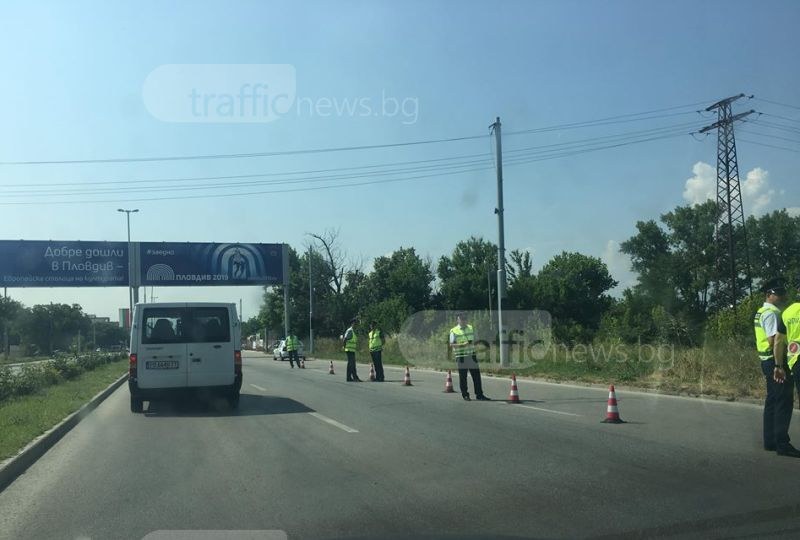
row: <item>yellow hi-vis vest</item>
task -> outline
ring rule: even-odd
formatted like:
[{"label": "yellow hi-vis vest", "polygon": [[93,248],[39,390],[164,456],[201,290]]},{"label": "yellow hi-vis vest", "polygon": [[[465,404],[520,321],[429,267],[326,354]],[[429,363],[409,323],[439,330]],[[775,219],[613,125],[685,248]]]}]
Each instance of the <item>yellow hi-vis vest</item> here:
[{"label": "yellow hi-vis vest", "polygon": [[786,327],[787,343],[787,363],[791,371],[800,356],[800,302],[795,302],[784,311],[782,315],[782,319]]},{"label": "yellow hi-vis vest", "polygon": [[296,336],[292,335],[291,335],[286,338],[286,344],[285,342],[286,350],[290,352],[298,349],[298,340]]},{"label": "yellow hi-vis vest", "polygon": [[378,328],[369,332],[369,351],[378,351],[382,350],[381,332]]},{"label": "yellow hi-vis vest", "polygon": [[357,352],[357,341],[358,343],[357,336],[354,329],[350,338],[345,341],[344,348],[344,352]]},{"label": "yellow hi-vis vest", "polygon": [[474,331],[472,325],[468,325],[462,329],[458,324],[450,330],[455,335],[455,343],[460,346],[454,348],[454,355],[456,358],[463,357],[470,357],[475,354],[474,341]]},{"label": "yellow hi-vis vest", "polygon": [[754,324],[756,346],[760,359],[763,361],[773,358],[773,349],[770,347],[768,337],[761,324],[761,318],[764,313],[770,312],[774,312],[776,316],[780,316],[780,310],[774,306],[763,306],[755,313]]}]

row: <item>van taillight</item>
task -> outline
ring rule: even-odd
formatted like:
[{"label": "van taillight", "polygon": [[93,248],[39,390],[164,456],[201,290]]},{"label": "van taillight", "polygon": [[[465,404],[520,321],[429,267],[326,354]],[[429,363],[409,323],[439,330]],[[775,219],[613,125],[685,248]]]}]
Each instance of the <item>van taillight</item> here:
[{"label": "van taillight", "polygon": [[234,350],[234,370],[236,375],[241,375],[242,371],[242,358],[240,350]]},{"label": "van taillight", "polygon": [[137,378],[137,354],[130,354],[129,359],[129,379],[134,380]]}]

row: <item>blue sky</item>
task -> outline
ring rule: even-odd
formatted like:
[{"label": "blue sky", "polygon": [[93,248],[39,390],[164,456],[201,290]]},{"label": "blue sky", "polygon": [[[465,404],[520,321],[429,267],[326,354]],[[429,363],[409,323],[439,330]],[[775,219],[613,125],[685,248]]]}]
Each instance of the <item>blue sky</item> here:
[{"label": "blue sky", "polygon": [[[285,242],[302,249],[305,234],[338,227],[343,249],[369,267],[373,258],[405,245],[435,260],[471,234],[496,239],[496,186],[491,168],[393,183],[302,192],[161,201],[130,201],[165,195],[148,193],[87,194],[77,204],[45,205],[38,203],[67,198],[8,194],[12,184],[94,182],[309,171],[484,154],[491,150],[487,126],[499,115],[506,133],[711,101],[742,92],[780,103],[800,105],[798,65],[800,6],[795,2],[590,2],[586,1],[520,2],[4,2],[0,19],[0,67],[5,79],[0,91],[0,162],[268,152],[394,143],[487,134],[486,138],[407,147],[243,159],[102,164],[0,165],[0,201],[35,202],[27,205],[0,205],[0,237],[6,239],[125,240],[126,229],[119,207],[140,208],[132,223],[134,240]],[[623,286],[633,279],[616,247],[633,234],[636,220],[654,218],[680,204],[702,201],[713,187],[716,137],[698,140],[685,136],[505,167],[506,247],[532,250],[537,268],[563,249],[603,257]],[[384,95],[413,106],[414,115],[320,115],[292,110],[270,123],[168,123],[150,114],[142,90],[149,74],[161,66],[176,64],[287,64],[294,67],[297,100],[367,100],[378,105]],[[737,137],[790,148],[795,152],[739,142],[739,165],[748,213],[800,207],[796,176],[800,143],[775,138],[800,139],[799,133],[762,126],[743,127],[762,134]],[[691,122],[713,122],[684,108],[686,115],[578,129],[504,136],[504,151]],[[90,312],[116,318],[117,308],[127,305],[125,289],[12,289],[11,296],[29,305],[49,301],[80,302]],[[244,301],[245,318],[255,314],[261,295],[256,287],[157,290],[158,300],[198,299]],[[734,111],[754,110],[799,119],[800,111],[756,100],[739,100]]]}]

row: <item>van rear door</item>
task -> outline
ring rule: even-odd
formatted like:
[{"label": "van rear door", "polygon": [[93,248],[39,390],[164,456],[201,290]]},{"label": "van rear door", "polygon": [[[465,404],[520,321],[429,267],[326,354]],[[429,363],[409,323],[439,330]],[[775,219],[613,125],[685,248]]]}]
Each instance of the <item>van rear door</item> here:
[{"label": "van rear door", "polygon": [[235,376],[234,365],[235,336],[233,319],[235,314],[229,305],[203,305],[191,304],[187,309],[191,323],[191,338],[187,344],[188,364],[188,387],[228,386],[233,385]]},{"label": "van rear door", "polygon": [[187,320],[185,307],[143,307],[137,338],[139,342],[137,363],[138,386],[143,389],[154,388],[179,388],[186,387],[188,369],[186,336]]}]

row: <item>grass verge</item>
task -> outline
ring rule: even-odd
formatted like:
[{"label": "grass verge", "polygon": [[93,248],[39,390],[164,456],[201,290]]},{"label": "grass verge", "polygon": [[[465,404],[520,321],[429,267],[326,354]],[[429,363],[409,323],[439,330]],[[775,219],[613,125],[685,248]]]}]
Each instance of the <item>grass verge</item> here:
[{"label": "grass verge", "polygon": [[127,360],[121,359],[85,372],[75,378],[56,385],[46,387],[33,394],[23,396],[0,402],[0,460],[13,456],[27,444],[77,410],[110,384],[124,374],[128,366]]},{"label": "grass verge", "polygon": [[[716,396],[731,400],[747,398],[758,399],[763,398],[764,384],[759,361],[750,348],[730,343],[709,344],[702,347],[661,346],[644,344],[598,343],[571,347],[556,344],[535,359],[520,360],[518,351],[511,350],[510,356],[514,365],[504,369],[491,362],[485,362],[478,356],[483,373],[509,376],[512,371],[518,376],[541,378],[558,382],[579,382],[603,384],[623,384],[677,395]],[[442,351],[442,360],[421,357],[407,360],[401,353],[395,339],[389,338],[384,349],[383,362],[390,365],[406,365],[444,369],[456,368],[453,363],[446,360],[446,347]],[[337,340],[319,339],[315,341],[315,356],[343,360],[345,356]],[[369,352],[365,349],[357,352],[357,361],[362,364],[369,364]]]}]

